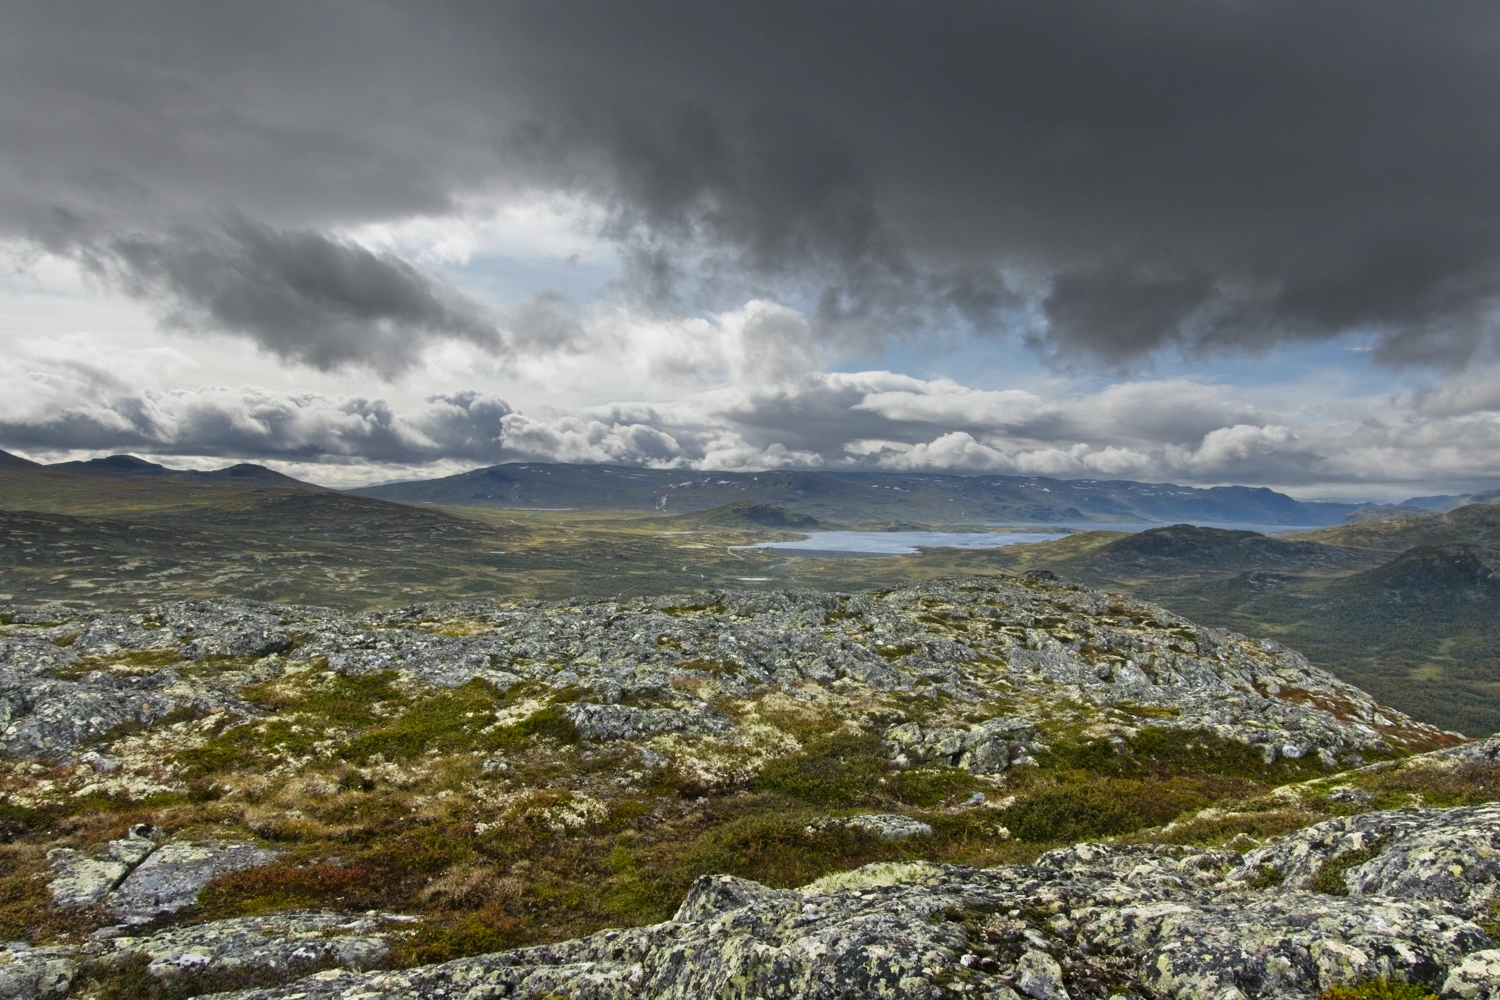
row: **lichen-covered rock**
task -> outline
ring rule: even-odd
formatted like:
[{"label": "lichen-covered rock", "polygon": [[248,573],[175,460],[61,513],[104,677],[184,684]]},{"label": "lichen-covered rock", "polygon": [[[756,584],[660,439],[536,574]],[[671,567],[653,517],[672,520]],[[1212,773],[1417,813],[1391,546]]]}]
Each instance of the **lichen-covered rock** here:
[{"label": "lichen-covered rock", "polygon": [[845,817],[829,817],[818,820],[809,826],[813,830],[848,829],[884,841],[895,841],[922,836],[933,836],[933,828],[929,824],[901,814],[861,814]]},{"label": "lichen-covered rock", "polygon": [[1068,991],[1063,983],[1063,973],[1060,964],[1043,950],[1027,949],[1015,965],[1015,984],[1022,992],[1036,1000],[1070,1000]]},{"label": "lichen-covered rock", "polygon": [[113,858],[97,858],[69,848],[56,848],[49,852],[48,859],[54,873],[49,885],[54,902],[62,907],[78,907],[101,903],[130,870],[131,865]]},{"label": "lichen-covered rock", "polygon": [[174,841],[163,845],[131,872],[105,900],[105,906],[126,923],[145,923],[159,915],[176,911],[195,902],[199,891],[212,879],[233,871],[267,864],[276,857],[277,852],[246,843],[219,841],[192,842]]},{"label": "lichen-covered rock", "polygon": [[780,898],[795,900],[796,893],[786,890],[773,890],[757,882],[729,875],[705,875],[699,877],[689,889],[673,918],[675,922],[686,923],[698,922],[728,911],[739,909],[756,900]]},{"label": "lichen-covered rock", "polygon": [[68,848],[56,848],[49,852],[48,858],[54,873],[49,886],[54,902],[63,907],[87,906],[101,903],[125,878],[129,872],[147,858],[157,846],[150,836],[151,828],[144,824],[132,829],[129,836],[107,843],[103,856],[82,852]]},{"label": "lichen-covered rock", "polygon": [[1460,1000],[1497,1000],[1500,996],[1500,949],[1489,949],[1469,954],[1448,976],[1442,986],[1442,995]]},{"label": "lichen-covered rock", "polygon": [[644,738],[655,734],[672,732],[721,733],[731,729],[730,721],[710,712],[692,713],[664,708],[642,708],[611,704],[567,703],[562,708],[582,739],[601,742]]},{"label": "lichen-covered rock", "polygon": [[108,967],[142,954],[148,958],[147,973],[161,980],[169,980],[185,972],[224,971],[240,969],[286,973],[300,968],[305,972],[329,965],[353,969],[372,969],[384,962],[393,938],[410,933],[412,919],[386,914],[353,916],[327,912],[289,912],[269,915],[226,919],[138,936],[125,933],[97,940],[85,949],[85,960]]},{"label": "lichen-covered rock", "polygon": [[[1038,1000],[1102,996],[1118,988],[1174,1000],[1308,1000],[1331,985],[1381,978],[1443,988],[1455,996],[1484,998],[1494,944],[1436,882],[1395,882],[1409,896],[1329,895],[1291,887],[1255,889],[1225,875],[1242,860],[1232,852],[1185,848],[1082,845],[1044,855],[1037,864],[981,870],[941,865],[876,865],[788,893],[727,876],[706,876],[696,881],[673,922],[397,972],[319,974],[284,988],[234,994],[240,1000],[363,998],[367,1000],[445,996],[635,1000],[683,1000],[700,997],[767,998],[910,998],[1009,997],[1016,991]],[[1426,810],[1424,831],[1446,830],[1459,842],[1478,845],[1465,834],[1492,824],[1489,815],[1473,809]]]},{"label": "lichen-covered rock", "polygon": [[895,725],[886,730],[885,739],[893,752],[893,762],[900,767],[934,763],[963,768],[976,774],[995,774],[1005,770],[1013,760],[1033,748],[1029,743],[1036,735],[1036,724],[1024,718],[992,719],[970,728],[946,727],[924,727],[914,722]]},{"label": "lichen-covered rock", "polygon": [[1375,812],[1329,820],[1293,833],[1273,844],[1250,852],[1236,877],[1248,881],[1267,868],[1277,873],[1285,885],[1304,888],[1314,885],[1326,865],[1338,865],[1337,885],[1326,887],[1361,896],[1443,900],[1465,914],[1479,914],[1500,897],[1500,802],[1481,806],[1455,809],[1411,809]]},{"label": "lichen-covered rock", "polygon": [[[1365,754],[1454,739],[1387,709],[1280,645],[1195,625],[1150,605],[1044,582],[986,579],[921,584],[872,597],[804,591],[702,594],[603,602],[472,602],[352,615],[322,609],[222,600],[165,604],[134,615],[57,606],[8,608],[11,624],[0,627],[0,755],[51,758],[87,748],[122,725],[151,726],[184,709],[254,716],[256,709],[237,700],[239,689],[315,663],[348,675],[393,670],[418,683],[453,688],[478,678],[503,690],[522,682],[571,692],[565,712],[586,740],[607,741],[676,734],[725,739],[734,726],[693,691],[706,681],[721,695],[744,697],[773,688],[794,693],[807,683],[865,690],[874,698],[919,690],[952,706],[952,716],[889,732],[895,757],[995,774],[1028,757],[1037,722],[1062,699],[1096,708],[1104,725],[1118,706],[1129,710],[1108,725],[1129,729],[1133,712],[1159,726],[1206,731],[1259,746],[1267,757],[1309,757],[1332,767]],[[972,726],[962,720],[977,707],[1002,697],[1014,703],[1013,715]],[[117,767],[108,753],[93,749],[90,767]]]},{"label": "lichen-covered rock", "polygon": [[66,993],[77,971],[77,948],[70,946],[41,947],[33,948],[22,943],[0,944],[0,996],[9,1000],[41,1000],[58,997]]}]

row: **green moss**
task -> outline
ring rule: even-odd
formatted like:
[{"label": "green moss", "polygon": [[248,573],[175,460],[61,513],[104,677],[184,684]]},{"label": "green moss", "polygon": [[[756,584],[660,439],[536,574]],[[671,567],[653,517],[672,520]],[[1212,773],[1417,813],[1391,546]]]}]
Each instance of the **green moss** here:
[{"label": "green moss", "polygon": [[1272,784],[1281,784],[1325,774],[1316,761],[1281,759],[1271,764],[1265,763],[1257,747],[1203,732],[1160,726],[1143,728],[1134,735],[1117,742],[1064,737],[1054,740],[1051,748],[1038,754],[1038,761],[1046,768],[1079,770],[1102,775],[1130,778],[1163,777],[1206,774],[1231,776]]},{"label": "green moss", "polygon": [[558,705],[551,705],[536,712],[517,723],[498,732],[497,745],[513,745],[519,741],[539,737],[549,738],[561,744],[577,744],[580,740],[580,734],[563,708]]},{"label": "green moss", "polygon": [[661,609],[662,613],[674,617],[680,617],[688,615],[703,614],[714,615],[721,614],[727,610],[727,606],[719,601],[709,604],[678,606],[670,606]]},{"label": "green moss", "polygon": [[1351,893],[1345,881],[1346,872],[1375,858],[1380,853],[1381,842],[1377,840],[1359,849],[1335,856],[1321,866],[1312,880],[1310,887],[1316,891],[1331,895],[1347,896]]},{"label": "green moss", "polygon": [[491,749],[497,743],[493,735],[482,731],[492,724],[502,698],[493,686],[478,677],[459,687],[416,702],[395,719],[375,726],[353,739],[340,749],[340,756],[349,761],[364,761],[378,754],[387,761],[402,761],[433,752],[446,753],[462,750]]},{"label": "green moss", "polygon": [[1333,986],[1319,994],[1319,1000],[1438,1000],[1437,995],[1428,987],[1422,984],[1402,983],[1381,978],[1367,980],[1353,984]]},{"label": "green moss", "polygon": [[759,788],[818,805],[851,805],[861,803],[879,795],[883,781],[887,784],[891,769],[878,738],[870,734],[840,734],[813,738],[802,753],[775,760],[764,769],[759,780]]},{"label": "green moss", "polygon": [[1258,889],[1267,889],[1282,885],[1285,880],[1285,875],[1273,866],[1264,864],[1259,867],[1255,878],[1251,882],[1252,887]]}]

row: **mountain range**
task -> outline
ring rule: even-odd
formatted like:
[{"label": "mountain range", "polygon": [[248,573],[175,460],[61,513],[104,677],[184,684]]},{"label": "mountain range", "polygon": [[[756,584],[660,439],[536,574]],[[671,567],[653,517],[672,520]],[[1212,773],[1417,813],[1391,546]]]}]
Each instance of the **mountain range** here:
[{"label": "mountain range", "polygon": [[1293,526],[1335,525],[1363,505],[1331,502],[1303,502],[1269,489],[1237,486],[1204,488],[1123,480],[1072,480],[1016,476],[797,471],[707,473],[594,465],[510,463],[431,480],[388,483],[355,490],[359,494],[391,500],[459,506],[642,510],[691,512],[739,502],[770,504],[828,521],[910,520],[931,523],[1034,522],[1053,523],[1116,523],[1192,521]]}]

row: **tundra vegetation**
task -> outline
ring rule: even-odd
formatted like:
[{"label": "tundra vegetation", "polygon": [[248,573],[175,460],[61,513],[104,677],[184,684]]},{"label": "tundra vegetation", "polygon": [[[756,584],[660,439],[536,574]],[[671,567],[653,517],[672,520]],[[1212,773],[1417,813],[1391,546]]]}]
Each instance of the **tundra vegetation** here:
[{"label": "tundra vegetation", "polygon": [[[277,982],[326,967],[412,968],[670,919],[705,876],[733,876],[771,891],[810,885],[871,864],[988,868],[1031,863],[1076,843],[1106,840],[1122,849],[1209,850],[1235,858],[1321,822],[1395,809],[1475,807],[1500,799],[1500,770],[1492,759],[1452,757],[1462,739],[1384,707],[1278,644],[1197,626],[1162,609],[1043,577],[975,578],[859,594],[715,591],[662,598],[447,603],[351,614],[313,607],[220,600],[167,603],[121,613],[16,603],[4,610],[3,873],[0,877],[0,937],[60,950],[78,996],[176,996]],[[382,921],[377,930],[318,931],[338,946],[272,967],[244,961],[176,962],[205,935],[244,934],[330,914]],[[205,845],[190,859],[202,876],[172,909],[132,910],[131,886],[176,845]],[[1310,875],[1309,890],[1334,899],[1383,841],[1373,835]],[[1255,863],[1253,885],[1279,892],[1287,865],[1272,857]]]}]

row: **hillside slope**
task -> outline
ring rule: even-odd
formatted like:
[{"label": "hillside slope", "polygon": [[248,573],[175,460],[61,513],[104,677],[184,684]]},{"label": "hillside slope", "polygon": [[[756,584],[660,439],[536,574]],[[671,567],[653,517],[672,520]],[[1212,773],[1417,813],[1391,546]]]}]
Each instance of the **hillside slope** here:
[{"label": "hillside slope", "polygon": [[1354,523],[1284,538],[1175,525],[1122,537],[1089,532],[1057,542],[1015,547],[1000,558],[1016,568],[1045,568],[1074,580],[1155,600],[1182,614],[1252,634],[1267,634],[1296,645],[1317,663],[1420,718],[1477,735],[1500,729],[1500,586],[1494,581],[1500,528],[1500,506],[1476,505],[1437,515]]}]

